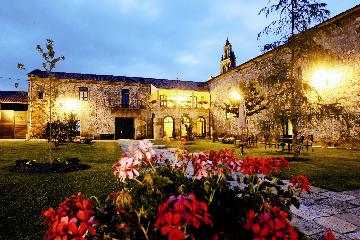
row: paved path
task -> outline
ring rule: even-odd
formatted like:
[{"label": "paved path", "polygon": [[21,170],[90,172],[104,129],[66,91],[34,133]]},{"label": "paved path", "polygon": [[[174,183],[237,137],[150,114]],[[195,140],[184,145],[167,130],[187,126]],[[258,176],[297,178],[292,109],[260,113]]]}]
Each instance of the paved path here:
[{"label": "paved path", "polygon": [[[351,191],[339,192],[330,191],[316,187],[312,187],[312,193],[302,193],[300,196],[301,205],[299,209],[292,207],[291,209],[294,215],[292,222],[294,226],[298,227],[301,231],[312,239],[317,240],[322,238],[328,229],[332,230],[338,240],[360,240],[360,189]],[[154,147],[155,150],[170,159],[174,157],[173,151],[165,148],[158,148]],[[128,151],[128,146],[137,143],[137,141],[121,140],[119,143],[123,151]]]}]

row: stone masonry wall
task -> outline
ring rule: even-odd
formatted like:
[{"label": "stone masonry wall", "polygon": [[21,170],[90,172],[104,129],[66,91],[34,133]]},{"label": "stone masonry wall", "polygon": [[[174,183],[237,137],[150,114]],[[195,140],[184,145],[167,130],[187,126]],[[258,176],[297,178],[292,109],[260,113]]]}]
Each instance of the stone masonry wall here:
[{"label": "stone masonry wall", "polygon": [[[141,127],[151,121],[151,114],[148,108],[148,101],[150,94],[150,86],[138,84],[98,82],[83,80],[84,81],[66,80],[53,80],[54,84],[52,92],[56,94],[56,98],[53,109],[53,120],[61,119],[70,114],[71,112],[76,114],[78,120],[80,120],[81,131],[81,135],[88,135],[97,137],[101,134],[115,134],[115,117],[131,117],[135,118],[135,131],[137,135],[148,135],[148,129]],[[37,138],[41,136],[45,125],[49,118],[49,88],[48,79],[35,78],[33,76],[30,80],[29,94],[30,98],[31,132],[31,137]],[[129,89],[130,95],[129,97],[131,106],[135,100],[139,107],[138,109],[120,109],[116,108],[121,102],[121,88]],[[89,94],[89,101],[84,101],[79,100],[79,87],[87,87]],[[79,108],[74,110],[67,110],[69,102],[78,104]],[[45,93],[45,99],[39,99],[38,95],[39,90]],[[139,132],[141,130],[146,132]]]},{"label": "stone masonry wall", "polygon": [[[315,38],[317,42],[327,49],[341,57],[341,65],[346,66],[349,73],[347,82],[330,94],[333,100],[336,101],[346,108],[349,113],[360,113],[359,103],[360,105],[360,44],[360,7],[356,12],[351,15],[333,22],[328,26],[319,30]],[[239,66],[230,72],[218,76],[208,82],[211,96],[211,111],[213,127],[215,133],[233,135],[238,132],[238,119],[231,116],[227,120],[225,111],[222,108],[227,100],[225,96],[229,96],[229,91],[238,88],[240,82],[245,81],[256,80],[262,74],[266,73],[271,69],[271,65],[269,61],[270,54],[266,54]],[[327,120],[316,120],[310,123],[300,124],[304,127],[300,131],[304,133],[314,134],[316,140],[324,140],[335,141],[340,139],[346,129],[343,118],[334,115],[334,118]],[[259,131],[259,120],[263,118],[266,112],[264,111],[259,114],[248,118],[248,124],[250,132],[257,134]],[[353,126],[350,130],[351,137],[356,137],[359,133],[359,129]],[[276,89],[266,88],[262,88],[265,95],[269,91],[276,91]],[[308,67],[305,63],[302,67],[303,71],[307,71]]]}]

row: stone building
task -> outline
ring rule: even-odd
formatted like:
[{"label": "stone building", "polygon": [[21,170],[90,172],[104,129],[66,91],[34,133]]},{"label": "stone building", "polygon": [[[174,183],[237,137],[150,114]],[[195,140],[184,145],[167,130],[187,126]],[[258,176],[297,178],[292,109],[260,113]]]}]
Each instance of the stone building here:
[{"label": "stone building", "polygon": [[[308,81],[328,103],[340,104],[346,108],[347,112],[360,116],[360,39],[360,5],[357,6],[314,27],[312,30],[316,30],[313,39],[325,49],[339,57],[341,61],[323,60],[315,58],[313,62],[304,62],[297,68],[304,81]],[[224,60],[220,61],[221,74],[207,81],[211,97],[211,121],[213,122],[214,132],[220,135],[231,135],[239,131],[238,123],[238,119],[231,115],[227,115],[223,108],[224,104],[228,101],[232,91],[239,91],[239,87],[240,83],[252,81],[257,81],[260,77],[265,75],[271,71],[274,51],[270,51],[231,69],[224,68]],[[347,134],[358,138],[359,131],[359,127],[347,126],[346,122],[342,116],[335,116],[326,120],[308,122],[302,125],[301,134],[313,134],[316,140],[331,140],[335,141],[340,139]],[[265,119],[266,111],[260,113],[247,118],[248,127],[250,132],[259,135],[261,131],[260,121]],[[272,91],[278,90],[267,86],[261,86],[265,95]],[[291,126],[287,122],[286,130],[291,134]],[[228,45],[228,39],[225,48]],[[228,95],[227,99],[224,95]]]},{"label": "stone building", "polygon": [[207,88],[203,83],[187,81],[146,78],[103,75],[54,72],[54,78],[50,81],[47,72],[35,70],[29,73],[29,97],[30,101],[29,114],[29,136],[37,138],[42,137],[44,127],[49,120],[51,103],[52,120],[68,118],[70,114],[75,114],[81,136],[90,136],[100,139],[139,138],[161,138],[166,135],[174,138],[186,135],[185,125],[192,124],[195,135],[206,136],[209,132],[209,115],[210,95]]},{"label": "stone building", "polygon": [[26,138],[27,130],[27,121],[28,115],[27,117],[28,103],[27,92],[15,91],[0,91],[0,139],[11,139],[15,138],[18,139],[22,139]]},{"label": "stone building", "polygon": [[[84,136],[88,135],[101,139],[136,138],[161,138],[165,135],[175,138],[186,135],[185,125],[192,125],[194,134],[199,136],[224,135],[238,135],[240,128],[240,121],[232,115],[224,112],[224,105],[229,99],[232,92],[239,91],[240,83],[255,81],[272,71],[272,63],[275,53],[271,51],[236,66],[236,58],[229,40],[227,38],[220,63],[220,74],[204,83],[200,82],[105,75],[69,73],[55,73],[51,87],[47,73],[39,70],[32,71],[29,75],[29,110],[28,137],[41,137],[44,126],[49,119],[50,111],[49,104],[53,105],[51,113],[54,119],[63,118],[74,112],[77,117],[80,134]],[[359,5],[314,27],[315,33],[313,39],[325,49],[331,52],[341,60],[334,61],[329,59],[314,58],[312,62],[304,61],[295,69],[304,81],[308,81],[327,102],[344,107],[348,115],[360,116],[360,5]],[[350,124],[346,117],[341,115],[334,115],[327,119],[309,121],[301,124],[300,134],[313,134],[316,140],[326,140],[337,141],[345,136],[358,137],[360,133],[359,125]],[[261,122],[266,119],[266,110],[245,119],[248,132],[262,137]],[[278,91],[273,86],[261,86],[265,95]],[[283,126],[283,133],[291,134],[291,124],[284,120]]]}]

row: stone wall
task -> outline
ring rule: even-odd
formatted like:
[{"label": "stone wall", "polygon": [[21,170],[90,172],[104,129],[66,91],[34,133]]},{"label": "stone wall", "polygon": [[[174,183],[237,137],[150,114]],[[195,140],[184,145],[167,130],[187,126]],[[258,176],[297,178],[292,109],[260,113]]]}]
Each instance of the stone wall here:
[{"label": "stone wall", "polygon": [[[182,128],[184,128],[181,123],[182,116],[188,116],[193,125],[193,132],[196,136],[197,132],[197,119],[202,116],[205,120],[207,136],[210,132],[210,123],[209,125],[210,109],[199,109],[201,108],[196,109],[176,108],[162,108],[160,109],[153,109],[154,117],[154,135],[155,139],[161,139],[164,135],[164,117],[172,117],[174,121],[174,133],[176,138],[180,137]],[[171,137],[173,136],[168,136]]]},{"label": "stone wall", "polygon": [[[357,10],[339,18],[335,18],[325,24],[319,25],[315,39],[320,44],[326,49],[340,57],[336,63],[336,66],[327,66],[331,69],[340,66],[346,73],[346,79],[342,79],[340,86],[330,92],[327,92],[322,101],[329,103],[338,103],[345,107],[347,112],[359,115],[360,93],[360,46],[359,42],[360,36],[360,7]],[[225,135],[223,134],[234,135],[239,132],[238,123],[238,119],[230,115],[228,119],[225,112],[222,108],[228,99],[230,91],[234,89],[239,89],[240,82],[245,82],[258,79],[260,75],[263,75],[270,71],[272,66],[269,60],[272,58],[271,53],[267,53],[241,65],[231,71],[216,77],[208,81],[211,97],[211,112],[212,124],[215,134]],[[308,134],[314,134],[317,140],[323,140],[336,141],[341,139],[345,132],[349,132],[354,139],[359,133],[359,128],[352,126],[349,131],[344,124],[344,119],[340,116],[334,116],[326,120],[314,120],[310,122],[301,123],[302,129],[300,129],[301,133]],[[248,126],[251,133],[259,134],[260,125],[259,127],[260,120],[265,118],[266,114],[266,110],[248,118]],[[303,62],[301,67],[304,78],[309,75],[308,71],[313,67],[311,62]],[[263,86],[263,92],[266,96],[270,91],[276,91],[276,89]]]},{"label": "stone wall", "polygon": [[[81,135],[88,135],[97,137],[101,134],[114,134],[115,130],[115,117],[131,117],[135,119],[135,130],[136,136],[148,136],[149,132],[148,128],[143,126],[151,123],[151,114],[148,105],[148,101],[150,94],[150,86],[142,84],[114,83],[85,80],[81,81],[75,80],[57,80],[53,80],[52,94],[55,98],[52,114],[54,120],[58,119],[62,119],[72,113],[76,114],[76,118],[80,121],[81,131]],[[29,89],[30,105],[29,109],[31,118],[31,136],[36,138],[40,137],[43,132],[44,127],[49,118],[50,88],[48,79],[30,77]],[[135,105],[138,107],[127,109],[119,108],[121,101],[121,90],[124,88],[129,89],[130,106]],[[88,87],[89,97],[88,101],[79,100],[79,87]],[[44,99],[39,99],[38,94],[39,91],[44,93]],[[67,106],[70,104],[75,106]]]}]

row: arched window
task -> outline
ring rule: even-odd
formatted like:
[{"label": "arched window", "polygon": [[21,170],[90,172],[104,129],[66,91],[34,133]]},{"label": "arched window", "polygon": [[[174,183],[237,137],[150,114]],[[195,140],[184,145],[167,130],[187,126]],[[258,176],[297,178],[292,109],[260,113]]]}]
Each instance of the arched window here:
[{"label": "arched window", "polygon": [[163,121],[164,127],[164,136],[166,136],[173,137],[174,133],[174,119],[172,117],[168,116],[169,117],[165,117]]},{"label": "arched window", "polygon": [[197,135],[200,136],[205,137],[206,135],[206,122],[204,117],[198,117],[197,120]]},{"label": "arched window", "polygon": [[187,136],[187,130],[186,132],[187,127],[191,126],[190,125],[190,118],[186,116],[183,116],[181,122],[181,137]]}]

